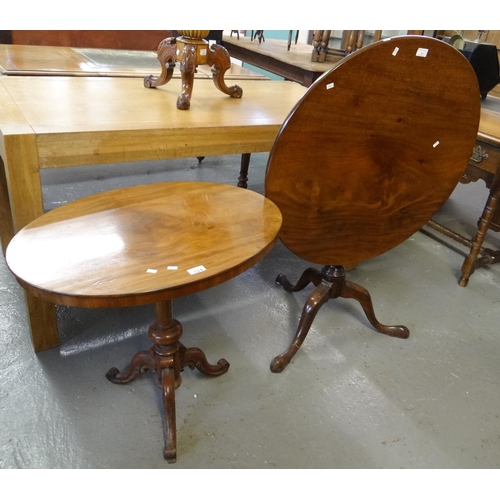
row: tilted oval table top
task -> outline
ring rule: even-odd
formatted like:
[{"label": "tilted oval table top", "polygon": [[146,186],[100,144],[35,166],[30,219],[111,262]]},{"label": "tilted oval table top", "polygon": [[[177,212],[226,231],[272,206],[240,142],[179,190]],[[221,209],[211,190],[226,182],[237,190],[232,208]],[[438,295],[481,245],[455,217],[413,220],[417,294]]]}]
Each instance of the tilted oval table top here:
[{"label": "tilted oval table top", "polygon": [[409,237],[427,222],[451,194],[466,167],[475,143],[480,115],[480,94],[476,76],[470,64],[460,52],[444,42],[424,36],[404,36],[381,41],[365,47],[344,58],[339,64],[316,81],[299,101],[283,124],[270,155],[266,177],[266,195],[279,206],[284,219],[280,237],[288,248],[307,261],[324,265],[340,265],[367,260],[389,250]]},{"label": "tilted oval table top", "polygon": [[83,307],[117,307],[156,302],[200,291],[223,282],[247,270],[269,252],[276,241],[282,220],[280,211],[273,203],[258,193],[227,185],[204,182],[169,182],[137,186],[99,193],[69,203],[44,214],[21,230],[9,244],[6,255],[8,266],[23,286],[42,298],[61,304]]}]

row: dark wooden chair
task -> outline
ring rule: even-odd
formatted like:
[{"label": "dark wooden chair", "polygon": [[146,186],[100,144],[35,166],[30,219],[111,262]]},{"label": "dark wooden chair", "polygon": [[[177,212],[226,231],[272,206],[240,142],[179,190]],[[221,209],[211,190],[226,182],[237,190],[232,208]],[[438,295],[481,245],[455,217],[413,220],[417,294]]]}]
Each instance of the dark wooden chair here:
[{"label": "dark wooden chair", "polygon": [[269,157],[266,176],[265,194],[280,208],[284,219],[280,239],[292,252],[309,262],[323,266],[321,270],[308,267],[294,286],[282,273],[276,282],[289,292],[302,291],[311,281],[316,287],[306,301],[294,340],[286,351],[274,359],[270,367],[273,372],[282,372],[304,340],[320,307],[331,298],[344,297],[359,301],[369,321],[377,331],[394,337],[407,338],[410,331],[404,326],[385,326],[376,319],[369,291],[345,279],[345,265],[370,259],[390,250],[408,238],[426,223],[451,194],[466,167],[475,143],[480,115],[480,94],[476,76],[468,61],[453,47],[436,39],[419,36],[402,36],[378,42],[359,49],[315,82],[296,105],[281,128]]}]

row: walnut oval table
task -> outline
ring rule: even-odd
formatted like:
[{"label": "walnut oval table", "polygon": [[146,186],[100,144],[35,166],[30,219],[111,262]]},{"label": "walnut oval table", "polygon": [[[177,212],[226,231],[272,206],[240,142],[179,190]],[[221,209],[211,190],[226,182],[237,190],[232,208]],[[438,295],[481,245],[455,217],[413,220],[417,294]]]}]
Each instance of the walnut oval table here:
[{"label": "walnut oval table", "polygon": [[233,278],[261,260],[275,244],[282,220],[280,212],[273,202],[254,192],[227,185],[199,182],[174,182],[137,186],[105,192],[80,199],[48,212],[22,229],[9,244],[6,255],[7,264],[23,287],[41,298],[60,304],[82,307],[119,307],[155,303],[156,319],[149,329],[148,335],[153,344],[151,348],[134,355],[128,369],[123,374],[113,367],[105,376],[114,383],[123,384],[130,382],[147,369],[155,370],[162,392],[164,405],[165,457],[168,462],[176,462],[175,390],[181,383],[180,372],[187,366],[209,376],[218,376],[228,371],[229,363],[222,358],[217,365],[209,365],[203,352],[196,348],[186,348],[180,341],[183,326],[173,316],[172,299],[203,290]]},{"label": "walnut oval table", "polygon": [[282,372],[301,345],[319,308],[330,298],[354,298],[360,302],[370,322],[379,332],[406,339],[410,331],[402,325],[384,326],[375,317],[371,299],[366,289],[345,280],[345,266],[373,258],[397,246],[423,226],[448,198],[465,170],[476,140],[480,113],[480,93],[476,75],[465,57],[450,45],[432,38],[420,36],[404,36],[380,41],[352,53],[314,83],[299,101],[283,124],[270,154],[266,176],[266,196],[275,202],[283,214],[283,226],[279,237],[289,249],[306,261],[324,265],[322,272],[309,268],[293,287],[283,274],[276,279],[287,291],[298,291],[313,281],[317,288],[309,297],[304,307],[295,338],[289,348],[272,361],[272,372]]}]

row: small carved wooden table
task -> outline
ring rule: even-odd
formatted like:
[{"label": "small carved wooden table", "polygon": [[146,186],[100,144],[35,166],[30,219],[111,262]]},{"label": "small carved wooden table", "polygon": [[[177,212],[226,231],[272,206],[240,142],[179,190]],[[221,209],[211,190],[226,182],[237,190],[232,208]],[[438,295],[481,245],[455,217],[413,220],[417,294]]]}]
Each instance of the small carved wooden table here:
[{"label": "small carved wooden table", "polygon": [[[225,84],[224,79],[225,72],[232,67],[228,51],[221,45],[213,44],[209,47],[208,42],[201,37],[208,35],[208,32],[181,32],[184,36],[167,38],[161,42],[158,48],[157,57],[161,65],[161,74],[158,78],[151,75],[144,78],[144,86],[148,88],[154,88],[168,83],[172,77],[176,62],[179,61],[182,80],[182,90],[178,97],[177,108],[181,110],[188,110],[190,106],[195,73],[198,65],[207,64],[212,68],[213,81],[217,89],[233,98],[242,98],[243,89],[236,84],[229,87]],[[199,37],[190,35],[195,35],[199,33]]]},{"label": "small carved wooden table", "polygon": [[172,300],[222,283],[238,275],[262,259],[271,249],[276,241],[282,220],[280,212],[273,203],[257,193],[232,186],[201,182],[175,182],[137,186],[102,193],[71,202],[41,216],[18,233],[8,246],[6,258],[9,267],[23,287],[37,296],[55,303],[80,307],[123,307],[152,303],[156,304],[156,319],[147,332],[153,347],[134,355],[129,367],[123,372],[111,367],[106,376],[113,383],[126,384],[148,369],[156,372],[158,384],[162,391],[164,407],[165,459],[170,462],[176,461],[175,389],[181,385],[181,372],[187,366],[209,376],[218,376],[228,371],[229,363],[222,358],[216,365],[209,364],[199,348],[186,348],[180,341],[182,330],[181,323],[173,318]]}]

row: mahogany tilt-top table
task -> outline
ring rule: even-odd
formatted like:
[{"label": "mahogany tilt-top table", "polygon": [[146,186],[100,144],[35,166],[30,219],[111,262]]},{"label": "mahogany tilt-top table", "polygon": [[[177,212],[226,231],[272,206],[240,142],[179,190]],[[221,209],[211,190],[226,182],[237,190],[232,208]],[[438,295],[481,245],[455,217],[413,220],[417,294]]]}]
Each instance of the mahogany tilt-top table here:
[{"label": "mahogany tilt-top table", "polygon": [[293,285],[284,274],[277,275],[277,283],[289,292],[297,292],[312,283],[316,287],[306,300],[294,339],[284,352],[273,359],[271,367],[272,372],[282,372],[303,343],[318,311],[329,299],[348,298],[360,302],[370,324],[379,332],[393,337],[408,338],[410,331],[403,325],[383,325],[376,318],[370,294],[365,288],[346,279],[345,265],[374,258],[402,243],[425,224],[448,198],[465,170],[477,135],[480,113],[480,93],[476,76],[468,61],[450,45],[428,37],[406,36],[384,40],[357,50],[311,85],[286,119],[270,154],[266,174],[265,193],[281,210],[284,217],[279,239],[293,252],[307,262],[322,265],[321,269],[307,268]]},{"label": "mahogany tilt-top table", "polygon": [[100,193],[74,201],[48,212],[29,224],[13,238],[7,249],[6,258],[9,267],[23,287],[35,296],[55,303],[80,307],[121,307],[155,303],[156,317],[148,332],[153,347],[134,355],[128,369],[123,373],[112,367],[105,376],[115,384],[126,384],[148,369],[156,372],[164,403],[165,457],[170,463],[176,461],[175,389],[181,385],[181,372],[187,366],[209,376],[218,376],[228,371],[229,363],[222,358],[216,365],[209,364],[199,348],[186,348],[180,341],[183,326],[173,316],[172,300],[222,283],[240,274],[261,260],[274,247],[282,221],[281,213],[273,202],[254,192],[227,185],[202,182],[173,182],[136,186]]}]

